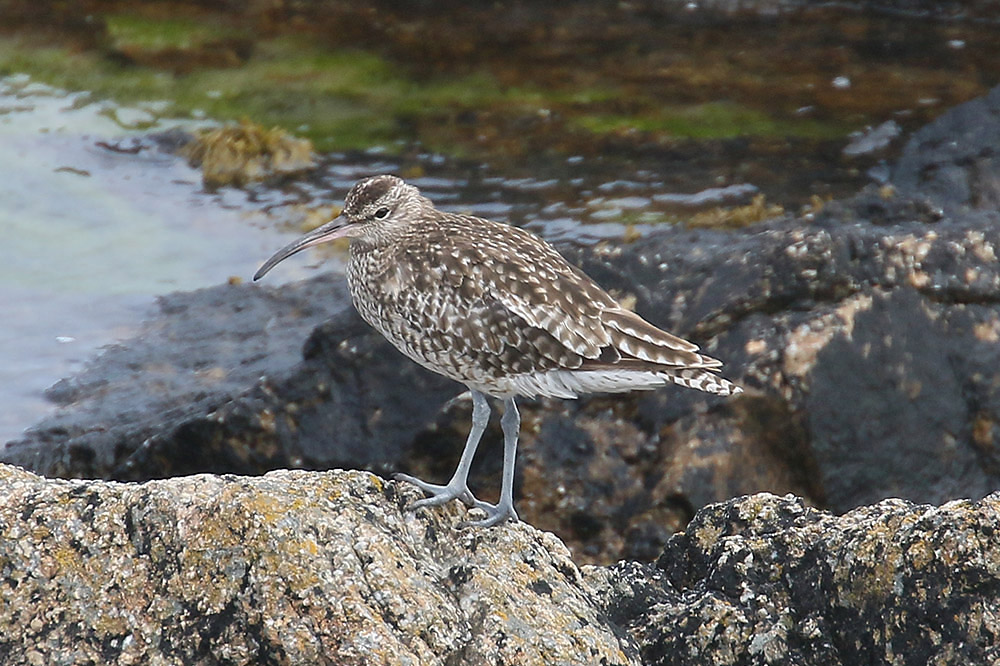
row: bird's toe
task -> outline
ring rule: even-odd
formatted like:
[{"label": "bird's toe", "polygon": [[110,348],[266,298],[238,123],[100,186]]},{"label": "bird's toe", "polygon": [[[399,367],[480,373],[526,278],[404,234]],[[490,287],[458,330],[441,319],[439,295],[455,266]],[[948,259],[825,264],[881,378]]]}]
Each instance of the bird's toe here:
[{"label": "bird's toe", "polygon": [[474,507],[481,510],[487,514],[485,519],[479,520],[475,520],[465,521],[459,524],[459,529],[489,527],[501,524],[508,521],[515,522],[519,520],[518,516],[513,506],[502,502],[496,505],[477,500]]},{"label": "bird's toe", "polygon": [[445,485],[433,484],[403,473],[398,473],[393,475],[394,480],[413,484],[431,496],[417,501],[408,506],[406,510],[414,510],[419,508],[436,506],[444,504],[453,499],[458,499],[471,508],[478,502],[466,485]]}]

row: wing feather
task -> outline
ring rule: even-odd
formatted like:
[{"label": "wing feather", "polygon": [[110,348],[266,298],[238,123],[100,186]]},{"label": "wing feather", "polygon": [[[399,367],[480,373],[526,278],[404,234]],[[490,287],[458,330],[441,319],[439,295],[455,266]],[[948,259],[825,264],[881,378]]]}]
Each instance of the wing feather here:
[{"label": "wing feather", "polygon": [[[568,262],[550,246],[525,230],[471,217],[460,217],[461,229],[440,228],[440,243],[424,238],[421,247],[450,247],[448,255],[412,253],[404,259],[442,288],[454,290],[453,298],[442,298],[438,306],[448,310],[433,319],[444,322],[462,322],[462,326],[486,325],[493,332],[479,332],[482,353],[497,354],[497,372],[507,365],[498,356],[502,354],[535,355],[541,371],[560,367],[571,371],[614,367],[636,371],[677,373],[685,367],[713,373],[721,367],[721,362],[698,352],[699,346],[662,330],[619,305],[604,289]],[[462,270],[447,271],[442,266],[458,261]],[[521,357],[515,365],[527,367],[531,359]],[[427,272],[428,265],[442,267],[435,272]]]}]

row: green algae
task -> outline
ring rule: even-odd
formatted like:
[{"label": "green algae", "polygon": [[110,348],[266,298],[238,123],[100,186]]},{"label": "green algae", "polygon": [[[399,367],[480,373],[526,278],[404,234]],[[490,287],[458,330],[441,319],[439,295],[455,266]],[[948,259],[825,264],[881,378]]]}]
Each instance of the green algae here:
[{"label": "green algae", "polygon": [[199,48],[245,36],[239,29],[220,23],[178,18],[151,19],[117,14],[104,17],[107,26],[106,47],[98,50],[79,50],[69,46],[51,46],[20,36],[0,37],[0,73],[26,73],[37,80],[68,90],[88,90],[95,96],[124,104],[163,99],[157,114],[168,117],[209,117],[226,122],[247,118],[267,126],[278,126],[310,140],[319,151],[391,147],[400,141],[421,140],[431,148],[455,155],[470,155],[470,138],[448,128],[462,112],[486,112],[497,123],[511,118],[544,117],[556,110],[565,129],[595,136],[612,135],[630,129],[687,138],[711,139],[750,135],[829,136],[843,134],[845,129],[810,121],[780,121],[761,111],[730,103],[710,103],[662,109],[648,100],[635,115],[600,112],[626,94],[609,85],[549,87],[538,84],[502,86],[488,70],[478,69],[465,74],[415,77],[380,55],[352,48],[329,49],[306,35],[285,35],[255,40],[247,55],[214,52],[199,60]]},{"label": "green algae", "polygon": [[639,115],[626,115],[609,113],[582,114],[571,121],[573,125],[598,135],[625,132],[632,130],[650,133],[661,133],[672,137],[698,139],[721,139],[745,136],[770,137],[794,137],[826,139],[845,135],[852,128],[842,123],[826,123],[813,119],[783,118],[743,105],[730,102],[710,102],[680,106],[662,107],[653,112]]},{"label": "green algae", "polygon": [[388,66],[376,57],[360,52],[323,53],[306,51],[289,38],[260,43],[253,56],[242,67],[205,69],[181,76],[147,67],[124,64],[95,52],[76,52],[68,47],[41,46],[16,37],[0,38],[0,74],[27,73],[35,79],[68,90],[89,90],[94,97],[111,99],[124,104],[153,100],[166,100],[159,108],[160,116],[189,117],[210,117],[224,121],[237,121],[247,117],[266,126],[278,125],[310,139],[319,150],[362,148],[391,142],[398,133],[392,105],[385,102],[406,97],[406,82],[390,74]]},{"label": "green algae", "polygon": [[[38,81],[124,103],[164,100],[161,115],[235,121],[245,118],[308,138],[319,152],[380,147],[396,153],[416,144],[445,154],[483,159],[549,154],[593,154],[608,146],[642,149],[678,141],[723,142],[733,139],[803,139],[785,152],[836,139],[895,114],[914,127],[940,110],[983,93],[995,78],[997,52],[985,44],[993,34],[973,26],[920,26],[920,34],[903,39],[894,19],[818,11],[807,20],[759,21],[742,26],[660,21],[631,23],[629,17],[610,13],[619,29],[601,50],[593,49],[590,12],[566,7],[555,15],[543,10],[506,18],[503,9],[483,6],[457,12],[371,11],[331,4],[269,12],[253,6],[228,10],[149,3],[131,6],[98,2],[86,11],[69,8],[66,16],[89,27],[53,40],[48,21],[40,12],[34,27],[0,38],[0,73],[25,73]],[[872,35],[883,37],[893,48],[871,54]]]},{"label": "green algae", "polygon": [[204,17],[196,18],[178,17],[154,19],[128,14],[108,14],[103,17],[110,40],[115,47],[133,46],[149,49],[165,49],[169,48],[188,49],[226,37],[249,37],[247,33],[217,21],[212,21]]},{"label": "green algae", "polygon": [[[97,52],[37,44],[20,37],[0,37],[0,74],[28,73],[32,78],[64,89],[90,91],[93,96],[128,104],[152,100],[165,100],[158,110],[159,116],[208,117],[223,121],[238,121],[246,117],[265,126],[279,126],[311,140],[318,150],[360,149],[388,145],[407,137],[406,121],[435,118],[485,106],[532,106],[543,101],[542,93],[510,88],[504,92],[490,75],[482,73],[419,82],[399,74],[391,64],[377,55],[353,49],[327,51],[304,39],[286,36],[257,42],[252,56],[242,66],[206,68],[180,76],[154,68],[121,62]],[[146,39],[158,48],[166,44],[193,43],[194,37],[184,31],[185,21],[167,21],[170,28],[163,37]],[[123,30],[121,20],[111,21],[111,37],[151,35],[153,29],[135,30],[136,22],[124,23],[131,29]],[[202,40],[210,35],[202,25],[197,33]]]}]

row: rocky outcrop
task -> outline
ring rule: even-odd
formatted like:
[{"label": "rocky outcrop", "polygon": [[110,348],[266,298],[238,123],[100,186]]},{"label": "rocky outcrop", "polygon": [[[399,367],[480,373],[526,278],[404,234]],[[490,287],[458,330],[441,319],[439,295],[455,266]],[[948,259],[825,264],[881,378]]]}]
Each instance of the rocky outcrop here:
[{"label": "rocky outcrop", "polygon": [[[637,294],[637,310],[670,330],[693,331],[696,339],[709,340],[709,351],[735,369],[760,402],[734,401],[704,420],[699,413],[700,396],[659,391],[634,398],[643,430],[690,449],[679,459],[685,469],[667,469],[675,488],[700,506],[736,493],[768,488],[782,469],[790,489],[841,512],[891,495],[935,503],[964,494],[979,497],[1000,486],[993,443],[1000,418],[1000,346],[1000,220],[980,214],[937,220],[912,202],[868,193],[844,204],[833,205],[810,224],[776,224],[739,237],[707,232],[658,236],[620,257],[583,259],[584,269]],[[746,468],[743,450],[749,446],[757,461],[772,461],[768,469]]]},{"label": "rocky outcrop", "polygon": [[445,401],[459,390],[458,385],[412,364],[362,322],[350,306],[343,279],[327,275],[276,290],[234,284],[160,297],[158,313],[133,339],[107,349],[80,374],[59,382],[47,395],[64,408],[31,430],[23,440],[10,444],[2,458],[49,476],[90,477],[141,480],[204,472],[253,474],[286,467],[395,467],[412,440]]},{"label": "rocky outcrop", "polygon": [[496,530],[456,531],[463,512],[457,505],[412,514],[402,508],[418,496],[410,489],[362,472],[275,472],[256,478],[197,476],[138,484],[47,480],[8,466],[0,466],[0,661],[9,666],[47,664],[407,664],[638,664],[635,643],[602,615],[564,545],[524,524]]},{"label": "rocky outcrop", "polygon": [[702,508],[684,531],[671,537],[655,565],[632,563],[578,569],[560,540],[522,523],[482,530],[455,529],[467,513],[459,503],[410,513],[404,507],[419,495],[411,488],[362,472],[273,472],[258,478],[204,475],[134,484],[46,479],[0,464],[0,660],[5,664],[450,664],[754,664],[814,666],[867,663],[914,664],[990,664],[1000,658],[1000,541],[996,540],[1000,495],[930,507],[891,499],[838,516],[806,507],[796,497],[747,496]]},{"label": "rocky outcrop", "polygon": [[651,665],[754,664],[812,666],[850,664],[887,664],[922,666],[929,664],[993,664],[1000,658],[1000,541],[995,537],[1000,513],[1000,495],[994,494],[978,502],[958,500],[934,508],[891,498],[838,516],[808,508],[797,498],[760,494],[709,506],[699,512],[683,533],[673,537],[654,566],[635,563],[589,569],[589,576],[612,620],[627,627],[641,647],[643,663]]},{"label": "rocky outcrop", "polygon": [[960,215],[975,211],[997,211],[1000,207],[1000,155],[997,148],[1000,144],[1000,88],[996,88],[987,95],[953,109],[934,122],[916,132],[906,146],[893,171],[893,182],[903,195],[930,202],[950,215]]},{"label": "rocky outcrop", "polygon": [[[736,494],[766,490],[794,493],[839,512],[893,495],[934,504],[956,497],[980,497],[1000,487],[997,447],[1000,435],[1000,219],[995,203],[1000,166],[989,138],[1000,133],[1000,91],[952,111],[915,135],[893,173],[898,186],[874,187],[802,219],[776,221],[739,233],[676,229],[653,235],[635,244],[573,254],[584,270],[622,295],[634,297],[637,311],[665,328],[693,336],[737,372],[749,395],[722,404],[689,392],[658,391],[629,397],[612,408],[600,401],[562,407],[578,430],[562,441],[536,436],[535,449],[592,449],[599,479],[629,478],[613,484],[619,505],[666,507],[680,499],[697,508]],[[576,501],[587,508],[602,506],[596,498],[605,489],[575,482],[577,469],[594,476],[594,467],[579,463],[569,467],[547,466],[549,480],[587,499]],[[588,435],[609,412],[632,424],[637,434],[628,448]],[[631,514],[630,530],[655,538],[655,512]],[[615,464],[632,469],[627,478],[615,473]],[[604,533],[617,517],[604,513]]]}]

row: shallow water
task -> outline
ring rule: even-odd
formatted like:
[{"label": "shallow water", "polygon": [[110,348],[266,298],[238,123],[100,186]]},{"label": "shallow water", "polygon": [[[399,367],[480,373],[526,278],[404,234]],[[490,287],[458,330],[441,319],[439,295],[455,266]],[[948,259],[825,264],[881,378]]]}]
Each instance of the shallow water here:
[{"label": "shallow water", "polygon": [[[219,205],[221,197],[203,193],[199,174],[178,158],[150,149],[134,153],[113,151],[101,145],[128,142],[141,133],[124,127],[111,118],[153,121],[149,111],[88,102],[85,94],[70,94],[32,83],[23,77],[0,78],[0,227],[5,231],[0,251],[0,405],[0,442],[10,440],[52,408],[42,393],[51,383],[75,371],[103,346],[133,334],[143,317],[152,310],[155,295],[217,284],[234,276],[249,277],[261,259],[286,239],[250,205]],[[292,266],[283,277],[302,276],[302,270]]]}]

